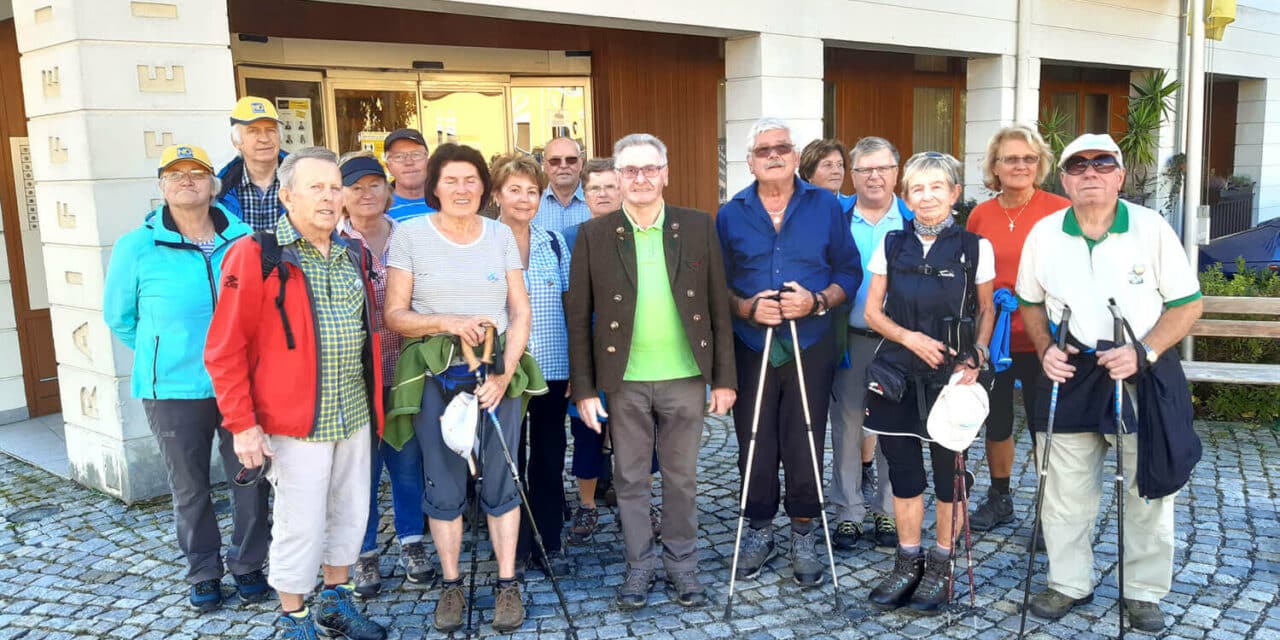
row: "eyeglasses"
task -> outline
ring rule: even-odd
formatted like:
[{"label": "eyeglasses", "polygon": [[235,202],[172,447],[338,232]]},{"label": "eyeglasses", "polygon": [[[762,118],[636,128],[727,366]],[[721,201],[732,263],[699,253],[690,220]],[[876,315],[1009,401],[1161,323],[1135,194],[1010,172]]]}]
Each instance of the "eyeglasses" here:
[{"label": "eyeglasses", "polygon": [[629,166],[617,167],[617,171],[625,178],[629,180],[634,180],[642,173],[649,180],[655,179],[666,165],[648,165],[641,167]]},{"label": "eyeglasses", "polygon": [[243,467],[234,477],[232,481],[236,486],[247,487],[255,484],[265,477],[271,466],[271,458],[264,457],[263,462],[260,466],[251,468],[247,467]]},{"label": "eyeglasses", "polygon": [[569,166],[577,165],[580,159],[578,156],[567,156],[565,157],[550,157],[546,158],[546,162],[552,167]]},{"label": "eyeglasses", "polygon": [[402,164],[413,162],[419,162],[427,158],[428,154],[423,151],[415,151],[411,152],[402,152],[386,155],[387,161]]},{"label": "eyeglasses", "polygon": [[757,147],[751,151],[757,159],[766,159],[774,155],[783,156],[791,153],[795,150],[795,145],[788,143],[784,143],[771,146]]},{"label": "eyeglasses", "polygon": [[1108,155],[1102,155],[1091,159],[1085,158],[1081,156],[1073,156],[1066,161],[1063,166],[1063,171],[1068,174],[1074,176],[1083,175],[1090,166],[1099,174],[1109,174],[1120,168],[1118,161],[1114,156]]},{"label": "eyeglasses", "polygon": [[1039,155],[1025,155],[1023,156],[1004,156],[997,159],[1003,164],[1012,167],[1021,165],[1026,166],[1034,166],[1039,164]]},{"label": "eyeglasses", "polygon": [[897,169],[898,165],[894,164],[875,167],[856,167],[852,169],[853,172],[861,176],[866,177],[873,174],[888,175]]},{"label": "eyeglasses", "polygon": [[618,191],[619,187],[615,185],[593,185],[595,186],[588,187],[584,190],[587,195],[595,196]]},{"label": "eyeglasses", "polygon": [[200,169],[194,169],[187,171],[176,171],[163,173],[160,178],[167,183],[178,183],[188,179],[194,182],[205,178],[209,176],[210,172]]},{"label": "eyeglasses", "polygon": [[819,164],[818,168],[829,171],[832,170],[843,172],[845,164],[841,161],[826,161]]}]

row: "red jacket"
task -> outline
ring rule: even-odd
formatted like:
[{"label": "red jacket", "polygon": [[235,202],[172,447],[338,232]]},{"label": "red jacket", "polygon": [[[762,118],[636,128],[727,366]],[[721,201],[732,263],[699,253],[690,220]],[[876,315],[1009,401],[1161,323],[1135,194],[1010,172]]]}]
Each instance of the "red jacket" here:
[{"label": "red jacket", "polygon": [[[279,270],[273,269],[263,278],[262,248],[255,235],[230,246],[223,261],[221,293],[213,314],[206,343],[205,363],[212,380],[224,428],[235,434],[259,424],[268,434],[305,438],[312,432],[319,405],[320,384],[318,331],[309,289],[294,246],[283,246],[279,263],[286,271],[283,307],[276,307],[280,288]],[[359,243],[350,243],[347,250],[363,279],[366,296],[364,322],[367,337],[362,358],[368,392],[370,413],[380,436],[383,429],[381,346],[370,315],[374,310],[368,251]]]}]

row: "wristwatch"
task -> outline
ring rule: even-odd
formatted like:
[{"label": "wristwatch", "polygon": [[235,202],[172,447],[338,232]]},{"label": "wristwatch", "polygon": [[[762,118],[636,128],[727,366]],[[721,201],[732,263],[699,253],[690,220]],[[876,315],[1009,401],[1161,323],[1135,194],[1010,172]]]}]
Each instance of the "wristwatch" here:
[{"label": "wristwatch", "polygon": [[1140,343],[1145,352],[1145,359],[1148,365],[1155,364],[1159,358],[1158,352],[1152,348],[1149,344],[1144,341]]}]

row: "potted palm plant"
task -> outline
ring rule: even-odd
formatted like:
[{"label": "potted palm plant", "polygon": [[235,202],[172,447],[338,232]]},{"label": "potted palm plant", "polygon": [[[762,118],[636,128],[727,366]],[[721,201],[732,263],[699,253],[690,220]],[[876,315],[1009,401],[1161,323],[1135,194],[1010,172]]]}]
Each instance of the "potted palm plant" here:
[{"label": "potted palm plant", "polygon": [[1153,193],[1155,181],[1150,169],[1156,164],[1159,145],[1159,129],[1175,114],[1172,99],[1181,84],[1177,81],[1169,81],[1167,71],[1161,70],[1148,74],[1138,82],[1131,83],[1132,92],[1124,118],[1128,131],[1116,142],[1125,158],[1125,164],[1130,170],[1126,198],[1144,204]]}]

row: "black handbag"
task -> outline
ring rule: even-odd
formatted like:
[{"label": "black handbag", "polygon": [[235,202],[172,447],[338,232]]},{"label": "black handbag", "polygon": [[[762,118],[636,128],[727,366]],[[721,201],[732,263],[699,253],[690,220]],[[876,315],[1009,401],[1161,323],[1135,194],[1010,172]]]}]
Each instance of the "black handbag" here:
[{"label": "black handbag", "polygon": [[866,377],[868,390],[879,395],[892,402],[900,402],[905,392],[907,382],[905,374],[891,364],[880,358],[875,358],[867,367]]}]

